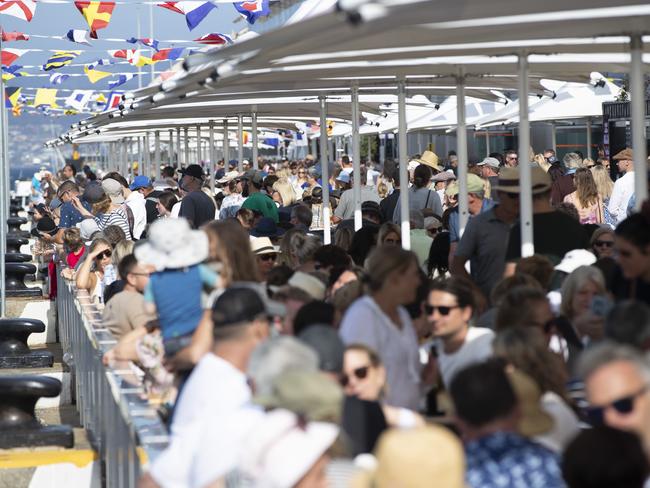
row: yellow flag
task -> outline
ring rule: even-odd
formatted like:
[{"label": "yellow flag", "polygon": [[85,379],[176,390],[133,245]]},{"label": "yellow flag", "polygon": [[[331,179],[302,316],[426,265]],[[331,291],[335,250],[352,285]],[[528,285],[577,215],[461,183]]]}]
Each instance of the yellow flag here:
[{"label": "yellow flag", "polygon": [[144,56],[140,55],[135,65],[141,67],[153,64],[156,63],[151,58]]},{"label": "yellow flag", "polygon": [[56,99],[57,89],[48,89],[40,88],[42,89],[37,89],[33,105],[34,107],[38,107],[42,105],[46,105],[54,108],[58,108],[58,105],[56,103]]},{"label": "yellow flag", "polygon": [[103,94],[100,93],[97,97],[95,101],[97,103],[106,103],[107,99],[106,98]]},{"label": "yellow flag", "polygon": [[95,83],[100,80],[113,75],[109,72],[105,72],[94,69],[89,69],[88,66],[84,66],[84,71],[88,78],[91,83]]}]

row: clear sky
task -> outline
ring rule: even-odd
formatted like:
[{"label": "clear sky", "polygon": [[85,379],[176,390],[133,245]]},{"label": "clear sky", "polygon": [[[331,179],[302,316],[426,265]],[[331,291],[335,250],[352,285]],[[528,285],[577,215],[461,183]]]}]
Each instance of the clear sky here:
[{"label": "clear sky", "polygon": [[[193,31],[189,31],[184,16],[156,6],[143,5],[129,2],[115,7],[110,25],[106,28],[98,31],[99,40],[91,40],[91,46],[85,46],[65,40],[32,38],[27,42],[14,42],[3,44],[3,47],[22,49],[42,49],[83,50],[82,54],[76,59],[74,63],[88,63],[100,58],[108,58],[108,50],[141,48],[143,55],[152,55],[149,49],[127,43],[109,42],[101,40],[108,38],[123,38],[138,37],[138,19],[140,19],[141,31],[140,37],[150,37],[150,12],[153,11],[154,30],[153,37],[161,41],[160,47],[174,47],[165,40],[191,40],[212,32],[231,34],[233,30],[240,30],[245,24],[232,24],[239,16],[231,3],[219,4]],[[27,34],[57,36],[63,36],[71,29],[89,30],[85,20],[76,8],[72,0],[62,4],[37,3],[36,15],[30,23],[7,15],[0,15],[0,24],[5,31],[19,31]],[[85,77],[69,79],[61,85],[53,88],[79,88],[101,90],[108,90],[109,77],[92,85]],[[28,52],[14,63],[24,66],[44,64],[51,53],[45,52]],[[8,86],[39,87],[50,87],[48,77],[36,77],[10,80]],[[101,71],[122,72],[137,72],[137,68],[129,65],[100,66]],[[66,67],[47,73],[83,73],[83,66],[77,67]],[[150,67],[143,67],[142,72],[148,74],[141,80],[145,87],[150,81]],[[139,82],[135,79],[120,87],[127,90],[137,88]],[[155,65],[156,71],[163,71],[169,68],[170,62],[161,62]],[[35,72],[35,69],[29,69],[28,72]],[[184,43],[182,47],[190,46]]]}]

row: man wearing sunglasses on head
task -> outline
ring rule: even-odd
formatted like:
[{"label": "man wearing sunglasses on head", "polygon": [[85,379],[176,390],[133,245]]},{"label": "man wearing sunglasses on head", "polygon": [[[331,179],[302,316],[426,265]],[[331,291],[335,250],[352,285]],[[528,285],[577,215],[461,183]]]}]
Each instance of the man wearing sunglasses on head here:
[{"label": "man wearing sunglasses on head", "polygon": [[425,307],[425,312],[432,331],[433,336],[436,340],[433,351],[437,356],[438,369],[445,385],[449,386],[453,378],[457,372],[469,365],[484,360],[492,355],[492,342],[495,334],[489,329],[470,326],[474,311],[474,288],[469,280],[459,277],[435,279],[431,284]]},{"label": "man wearing sunglasses on head", "polygon": [[636,349],[611,342],[606,342],[593,347],[584,352],[579,364],[579,373],[585,384],[587,398],[590,404],[588,411],[592,424],[603,423],[615,428],[636,433],[640,438],[648,457],[650,458],[650,361]]}]

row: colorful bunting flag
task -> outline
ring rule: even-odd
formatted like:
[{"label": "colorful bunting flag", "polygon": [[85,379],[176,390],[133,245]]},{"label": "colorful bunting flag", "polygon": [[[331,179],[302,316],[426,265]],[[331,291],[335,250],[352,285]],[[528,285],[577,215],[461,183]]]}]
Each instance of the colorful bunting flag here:
[{"label": "colorful bunting flag", "polygon": [[194,40],[200,44],[215,45],[219,45],[230,44],[234,41],[228,35],[217,33],[211,33],[202,36]]},{"label": "colorful bunting flag", "polygon": [[85,107],[90,100],[92,96],[93,92],[86,90],[75,90],[65,101],[65,105],[71,107],[78,111],[84,111]]},{"label": "colorful bunting flag", "polygon": [[70,29],[67,33],[63,38],[75,43],[86,45],[90,45],[89,38],[90,34],[88,31],[84,30]]},{"label": "colorful bunting flag", "polygon": [[100,59],[98,60],[93,62],[86,65],[90,70],[96,69],[97,66],[102,65],[102,66],[107,65],[111,65],[115,63],[113,60],[107,59]]},{"label": "colorful bunting flag", "polygon": [[110,89],[113,89],[124,84],[137,76],[137,74],[127,73],[129,74],[121,74],[119,75],[117,80],[114,81],[110,81],[108,85]]},{"label": "colorful bunting flag", "polygon": [[140,54],[140,50],[130,49],[124,49],[120,50],[108,50],[108,54],[115,58],[124,59],[131,64],[135,65],[139,62]]},{"label": "colorful bunting flag", "polygon": [[98,38],[96,31],[105,28],[109,25],[113,11],[115,7],[115,2],[111,1],[75,1],[75,5],[87,22],[90,28],[90,37],[94,39]]},{"label": "colorful bunting flag", "polygon": [[18,65],[14,65],[9,67],[5,66],[2,66],[2,78],[4,81],[8,81],[14,78],[21,77],[26,77],[31,76],[26,72],[18,71],[24,67]]},{"label": "colorful bunting flag", "polygon": [[185,15],[188,28],[192,30],[201,23],[204,19],[216,6],[211,1],[171,1],[169,2],[162,2],[157,5],[161,7]]},{"label": "colorful bunting flag", "polygon": [[36,6],[36,2],[32,0],[0,0],[0,14],[5,14],[30,22],[35,14]]},{"label": "colorful bunting flag", "polygon": [[105,106],[104,111],[106,111],[118,108],[122,100],[122,98],[123,92],[111,92],[109,96]]},{"label": "colorful bunting flag", "polygon": [[58,69],[71,63],[82,51],[56,51],[50,58],[43,67],[43,71],[49,71],[54,69]]},{"label": "colorful bunting flag", "polygon": [[6,87],[5,90],[5,108],[12,108],[16,106],[19,102],[20,93],[22,88],[16,87]]},{"label": "colorful bunting flag", "polygon": [[172,61],[176,60],[181,57],[184,51],[184,48],[169,48],[165,49],[161,49],[160,51],[153,55],[152,59],[154,62],[167,60]]},{"label": "colorful bunting flag", "polygon": [[147,47],[150,47],[157,51],[159,51],[159,41],[154,39],[148,38],[137,39],[133,37],[129,39],[126,39],[126,42],[133,44],[139,43]]},{"label": "colorful bunting flag", "polygon": [[16,31],[12,32],[8,32],[2,31],[1,38],[2,42],[23,41],[27,41],[30,39],[29,35]]},{"label": "colorful bunting flag", "polygon": [[21,104],[16,104],[12,109],[12,115],[15,117],[17,117],[21,115],[22,113],[22,109],[23,105]]},{"label": "colorful bunting flag", "polygon": [[65,74],[60,74],[56,73],[51,75],[49,80],[51,85],[60,85],[68,79],[70,78],[70,76]]},{"label": "colorful bunting flag", "polygon": [[270,14],[269,0],[248,0],[250,1],[234,2],[233,4],[236,10],[246,19],[249,24],[254,24],[259,17],[266,16]]},{"label": "colorful bunting flag", "polygon": [[90,69],[87,64],[84,68],[84,72],[87,76],[90,82],[94,84],[94,83],[112,75],[113,73],[100,71],[96,69]]},{"label": "colorful bunting flag", "polygon": [[41,88],[37,89],[35,97],[33,107],[39,107],[44,105],[53,108],[57,108],[56,99],[57,89],[49,89]]},{"label": "colorful bunting flag", "polygon": [[4,66],[9,66],[16,60],[30,50],[12,49],[8,48],[2,50],[0,54],[1,64]]}]

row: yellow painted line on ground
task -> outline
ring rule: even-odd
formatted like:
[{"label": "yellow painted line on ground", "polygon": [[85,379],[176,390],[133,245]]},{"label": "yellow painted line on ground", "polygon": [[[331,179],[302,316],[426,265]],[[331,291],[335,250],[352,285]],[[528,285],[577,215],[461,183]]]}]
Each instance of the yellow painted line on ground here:
[{"label": "yellow painted line on ground", "polygon": [[95,461],[98,457],[95,451],[88,449],[80,450],[66,450],[34,451],[0,452],[0,469],[8,469],[27,468],[47,465],[68,463],[76,466],[82,468]]}]

